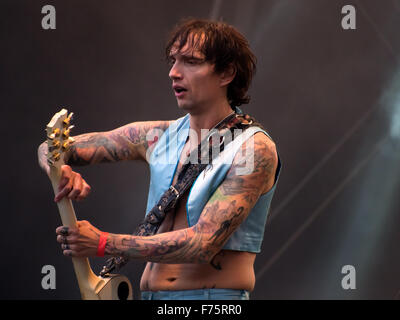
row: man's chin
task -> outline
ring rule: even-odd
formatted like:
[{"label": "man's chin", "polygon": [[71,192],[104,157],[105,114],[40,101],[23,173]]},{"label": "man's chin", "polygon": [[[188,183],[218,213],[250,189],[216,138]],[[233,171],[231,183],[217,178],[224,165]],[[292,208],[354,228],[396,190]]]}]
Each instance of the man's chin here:
[{"label": "man's chin", "polygon": [[183,110],[184,112],[189,113],[192,115],[194,115],[199,114],[203,112],[201,106],[197,104],[193,104],[181,101],[178,101],[178,105],[179,109]]},{"label": "man's chin", "polygon": [[178,101],[177,103],[180,110],[181,109],[187,112],[188,112],[193,109],[193,106],[190,104],[186,103],[182,101]]}]

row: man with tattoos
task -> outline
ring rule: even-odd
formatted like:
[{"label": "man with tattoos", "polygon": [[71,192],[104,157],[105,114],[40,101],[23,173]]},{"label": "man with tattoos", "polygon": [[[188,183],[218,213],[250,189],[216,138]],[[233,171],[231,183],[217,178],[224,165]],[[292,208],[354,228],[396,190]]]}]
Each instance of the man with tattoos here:
[{"label": "man with tattoos", "polygon": [[[105,247],[105,254],[111,256],[121,256],[129,260],[148,261],[141,280],[142,299],[247,299],[255,284],[254,265],[256,254],[260,252],[268,210],[275,190],[281,166],[274,142],[262,128],[254,126],[248,128],[226,146],[224,151],[197,178],[189,191],[180,196],[177,205],[168,213],[155,234],[150,236],[108,234]],[[255,70],[255,59],[245,39],[236,29],[224,23],[199,20],[187,20],[178,25],[172,33],[166,48],[166,54],[171,66],[169,75],[179,108],[187,112],[186,116],[174,121],[135,122],[108,132],[90,133],[74,137],[75,141],[65,159],[66,164],[62,169],[62,178],[55,201],[67,197],[74,200],[82,200],[88,196],[90,187],[80,174],[72,170],[70,166],[87,165],[95,163],[129,160],[141,160],[149,163],[151,174],[147,212],[156,204],[160,197],[170,186],[175,184],[181,169],[200,142],[201,129],[212,129],[219,123],[233,114],[242,112],[237,106],[250,102],[247,92]],[[79,221],[76,228],[57,227],[57,241],[61,243],[64,255],[82,257],[96,256],[101,232],[87,221]],[[45,171],[50,171],[46,162],[46,144],[39,146],[39,163]]]}]

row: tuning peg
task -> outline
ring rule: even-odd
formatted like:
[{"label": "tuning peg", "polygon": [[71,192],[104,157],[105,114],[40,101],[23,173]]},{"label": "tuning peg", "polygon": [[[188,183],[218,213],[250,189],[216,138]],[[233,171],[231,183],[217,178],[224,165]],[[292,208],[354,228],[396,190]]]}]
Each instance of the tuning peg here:
[{"label": "tuning peg", "polygon": [[54,161],[50,159],[47,159],[47,163],[51,166],[55,165],[54,164]]},{"label": "tuning peg", "polygon": [[55,140],[52,142],[52,146],[55,148],[59,148],[60,146],[60,141],[59,140]]},{"label": "tuning peg", "polygon": [[68,140],[70,144],[74,143],[75,141],[76,140],[72,137],[68,137],[70,138]]},{"label": "tuning peg", "polygon": [[63,133],[63,139],[65,139],[69,138],[70,131],[71,127],[69,127],[69,128],[64,130]]},{"label": "tuning peg", "polygon": [[72,121],[73,113],[70,113],[69,115],[63,122],[64,127],[68,127],[70,123],[71,119]]},{"label": "tuning peg", "polygon": [[49,151],[52,152],[60,148],[60,140],[56,139],[58,140],[52,140],[51,146],[50,144],[49,146]]},{"label": "tuning peg", "polygon": [[57,128],[52,131],[54,132],[49,135],[47,135],[47,137],[49,140],[53,140],[57,137],[59,136],[60,130]]},{"label": "tuning peg", "polygon": [[65,139],[69,138],[70,130],[74,128],[73,124],[72,126],[71,126],[67,129],[63,131],[63,139]]},{"label": "tuning peg", "polygon": [[59,137],[60,135],[60,130],[59,128],[55,128],[54,130],[53,128],[53,133],[52,133],[48,136],[50,139],[51,140],[55,138],[55,137]]},{"label": "tuning peg", "polygon": [[56,152],[57,153],[53,153],[53,157],[51,158],[55,161],[58,161],[60,158],[60,153]]},{"label": "tuning peg", "polygon": [[64,150],[68,149],[70,147],[70,143],[71,142],[67,141],[63,143],[62,148]]}]

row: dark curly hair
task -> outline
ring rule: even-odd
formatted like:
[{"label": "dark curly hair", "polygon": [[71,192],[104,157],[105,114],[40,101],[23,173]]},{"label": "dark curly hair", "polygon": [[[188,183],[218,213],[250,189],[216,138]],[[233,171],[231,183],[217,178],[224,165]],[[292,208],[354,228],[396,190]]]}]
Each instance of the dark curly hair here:
[{"label": "dark curly hair", "polygon": [[220,73],[231,67],[236,71],[235,79],[228,85],[227,93],[227,97],[231,107],[249,103],[250,97],[247,93],[253,77],[256,71],[256,58],[250,49],[248,41],[234,27],[223,22],[191,18],[181,21],[172,31],[167,42],[165,53],[168,62],[170,58],[170,50],[178,43],[177,49],[180,50],[185,46],[187,42],[194,48],[203,53],[206,61],[214,64],[215,72]]}]

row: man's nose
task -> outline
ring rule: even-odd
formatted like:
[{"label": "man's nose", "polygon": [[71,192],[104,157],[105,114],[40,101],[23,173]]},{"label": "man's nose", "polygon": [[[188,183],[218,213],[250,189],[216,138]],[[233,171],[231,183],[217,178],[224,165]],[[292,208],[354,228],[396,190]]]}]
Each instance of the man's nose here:
[{"label": "man's nose", "polygon": [[182,72],[181,72],[177,63],[176,61],[172,66],[169,73],[169,77],[173,80],[182,79]]}]

